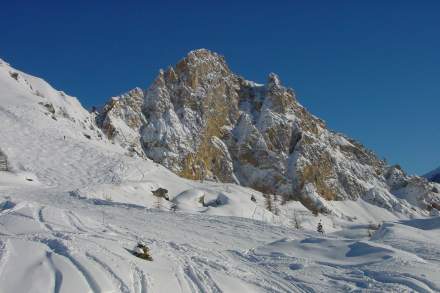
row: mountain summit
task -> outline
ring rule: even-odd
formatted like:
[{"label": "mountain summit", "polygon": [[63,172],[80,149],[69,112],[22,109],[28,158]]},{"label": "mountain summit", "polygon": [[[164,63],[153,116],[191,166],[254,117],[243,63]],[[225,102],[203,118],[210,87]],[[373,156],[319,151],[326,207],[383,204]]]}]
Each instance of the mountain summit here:
[{"label": "mountain summit", "polygon": [[309,113],[298,101],[293,90],[283,86],[278,75],[270,73],[265,84],[258,84],[233,73],[221,55],[201,48],[191,52],[174,66],[161,71],[151,86],[143,91],[137,88],[119,97],[112,98],[97,118],[98,124],[111,139],[121,144],[135,154],[149,158],[167,167],[180,176],[192,179],[208,179],[241,184],[268,194],[282,195],[285,200],[298,200],[314,212],[328,212],[327,200],[355,200],[359,198],[388,209],[408,213],[413,213],[408,202],[427,209],[432,208],[432,203],[439,200],[439,196],[427,181],[418,177],[408,177],[398,166],[389,166],[356,141],[328,129],[323,121]]}]

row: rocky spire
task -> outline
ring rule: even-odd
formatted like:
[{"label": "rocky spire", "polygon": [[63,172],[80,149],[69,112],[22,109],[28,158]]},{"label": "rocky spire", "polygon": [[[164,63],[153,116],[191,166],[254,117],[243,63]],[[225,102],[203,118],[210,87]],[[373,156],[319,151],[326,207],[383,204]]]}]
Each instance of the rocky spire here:
[{"label": "rocky spire", "polygon": [[268,81],[267,82],[268,88],[279,88],[281,86],[281,82],[278,75],[274,73],[270,73],[268,77]]}]

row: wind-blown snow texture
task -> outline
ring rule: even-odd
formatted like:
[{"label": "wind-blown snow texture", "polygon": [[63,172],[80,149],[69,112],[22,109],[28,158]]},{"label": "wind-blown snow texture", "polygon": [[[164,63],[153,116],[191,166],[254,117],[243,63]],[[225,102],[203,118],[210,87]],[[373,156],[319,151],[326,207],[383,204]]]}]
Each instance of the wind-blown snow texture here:
[{"label": "wind-blown snow texture", "polygon": [[[203,182],[184,179],[151,160],[142,157],[144,150],[135,144],[145,133],[126,130],[123,135],[114,132],[111,140],[106,138],[112,125],[119,130],[127,126],[132,129],[148,123],[147,117],[134,115],[143,103],[144,91],[134,90],[123,98],[133,111],[124,111],[104,122],[106,135],[95,125],[95,116],[84,110],[76,99],[54,89],[44,81],[21,72],[0,61],[0,150],[7,162],[8,171],[0,171],[0,292],[340,292],[369,290],[375,292],[436,292],[440,290],[440,217],[425,218],[426,212],[418,207],[427,183],[422,181],[420,188],[407,189],[398,168],[393,168],[386,186],[393,186],[392,193],[380,186],[359,199],[340,201],[328,201],[317,194],[315,199],[333,213],[316,217],[298,201],[290,201],[282,205],[281,196],[268,195],[231,183]],[[138,241],[143,241],[151,249],[152,263],[138,258],[130,253]],[[169,200],[154,198],[152,191],[160,187],[169,190]],[[320,219],[324,225],[325,235],[313,232]],[[313,183],[304,186],[310,194],[317,192]],[[382,208],[374,198],[382,198],[387,196]],[[220,149],[225,142],[213,139]],[[128,120],[134,120],[132,125],[126,124]],[[126,117],[117,122],[115,117]]]}]

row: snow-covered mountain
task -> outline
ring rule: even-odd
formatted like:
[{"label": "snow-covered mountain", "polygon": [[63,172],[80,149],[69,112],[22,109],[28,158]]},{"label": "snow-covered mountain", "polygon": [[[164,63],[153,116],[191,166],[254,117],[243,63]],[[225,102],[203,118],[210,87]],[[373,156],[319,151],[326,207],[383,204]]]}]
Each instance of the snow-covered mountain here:
[{"label": "snow-covered mountain", "polygon": [[[418,207],[421,203],[436,200],[436,192],[427,189],[440,186],[417,177],[408,177],[397,167],[387,167],[357,143],[327,130],[321,121],[307,113],[294,99],[286,114],[274,105],[279,100],[281,105],[290,101],[291,93],[280,85],[276,77],[272,76],[267,86],[241,80],[237,84],[246,84],[246,96],[248,100],[237,106],[241,118],[229,107],[231,128],[221,127],[238,142],[216,135],[208,136],[213,146],[205,142],[205,154],[198,152],[194,156],[207,162],[217,156],[210,151],[223,150],[218,156],[224,161],[201,165],[194,172],[200,176],[233,182],[227,183],[186,179],[178,168],[171,171],[148,158],[166,148],[171,158],[164,157],[162,163],[172,168],[186,147],[201,150],[198,144],[191,145],[188,141],[205,138],[205,122],[216,133],[216,124],[224,126],[215,114],[221,107],[203,116],[198,111],[216,106],[217,93],[230,85],[221,85],[210,92],[203,88],[198,89],[200,101],[194,105],[192,90],[185,94],[186,85],[172,89],[182,93],[182,103],[187,103],[196,110],[180,109],[174,95],[158,81],[148,90],[136,89],[110,102],[101,114],[87,112],[75,98],[53,88],[45,81],[17,70],[0,59],[0,292],[338,292],[357,291],[388,292],[440,292],[440,257],[440,217],[427,218],[428,212]],[[253,171],[268,174],[280,171],[292,158],[287,149],[292,137],[280,143],[270,139],[266,126],[275,123],[274,132],[280,131],[278,121],[287,129],[303,132],[293,148],[293,154],[304,159],[310,154],[321,154],[321,147],[332,155],[340,155],[327,172],[347,172],[347,164],[362,169],[370,177],[358,179],[379,187],[359,196],[343,193],[333,198],[320,193],[320,184],[345,188],[339,181],[332,185],[318,165],[305,189],[312,189],[320,203],[305,206],[298,201],[286,201],[276,192],[281,186],[262,192],[240,185],[247,171],[243,151],[259,151],[255,143],[266,144],[267,159],[261,152],[253,158]],[[203,133],[193,137],[181,136],[188,128],[180,127],[172,111],[194,117],[194,131]],[[140,241],[148,246],[153,260],[149,261],[136,257],[132,251]],[[168,200],[154,195],[159,188],[168,189]],[[383,176],[370,174],[375,164],[387,172]],[[330,213],[315,215],[311,211],[321,205]],[[260,110],[254,109],[254,93],[262,102]],[[323,224],[325,235],[314,232],[319,221]],[[202,50],[189,54],[208,54],[221,61],[218,55]],[[212,167],[228,163],[230,153],[232,169]],[[199,71],[216,80],[207,66]],[[208,79],[193,78],[192,82],[206,85]],[[210,102],[204,105],[204,91],[209,92]],[[151,145],[156,139],[156,127],[162,139]],[[311,146],[302,140],[311,135]],[[263,122],[262,115],[267,115],[269,122]],[[315,122],[320,135],[314,134]],[[244,149],[234,151],[234,145]],[[164,82],[168,73],[162,75]]]},{"label": "snow-covered mountain", "polygon": [[329,130],[323,121],[309,113],[297,100],[293,90],[283,87],[277,75],[271,73],[265,85],[249,81],[231,72],[222,56],[204,49],[191,52],[174,66],[162,71],[150,87],[144,91],[137,88],[122,96],[111,99],[97,119],[99,125],[109,138],[137,154],[151,159],[167,167],[180,176],[192,179],[213,179],[223,182],[233,182],[256,189],[264,193],[282,195],[284,200],[298,200],[314,212],[330,212],[325,200],[353,200],[360,198],[390,210],[411,214],[413,205],[425,209],[431,209],[434,203],[439,202],[439,195],[430,183],[421,178],[408,176],[396,166],[388,166],[359,143],[343,135]]}]

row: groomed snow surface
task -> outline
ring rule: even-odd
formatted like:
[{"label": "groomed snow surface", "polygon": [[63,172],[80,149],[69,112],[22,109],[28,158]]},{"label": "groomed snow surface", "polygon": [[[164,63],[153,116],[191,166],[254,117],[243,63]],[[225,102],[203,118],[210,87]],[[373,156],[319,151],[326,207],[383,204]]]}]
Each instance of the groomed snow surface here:
[{"label": "groomed snow surface", "polygon": [[[269,201],[256,191],[235,185],[185,180],[152,162],[128,156],[125,151],[100,136],[86,112],[75,99],[53,89],[43,81],[17,71],[0,61],[0,149],[7,157],[10,172],[0,172],[0,292],[297,292],[440,292],[440,217],[408,219],[362,201],[330,202],[336,216],[314,216],[296,201],[281,206],[279,199],[270,199],[273,212],[266,210]],[[131,252],[139,241],[150,247],[153,262],[135,257]],[[169,200],[154,198],[152,191],[160,187],[169,191]],[[324,223],[325,235],[315,232],[319,219]],[[52,114],[48,102],[56,109]]]}]

